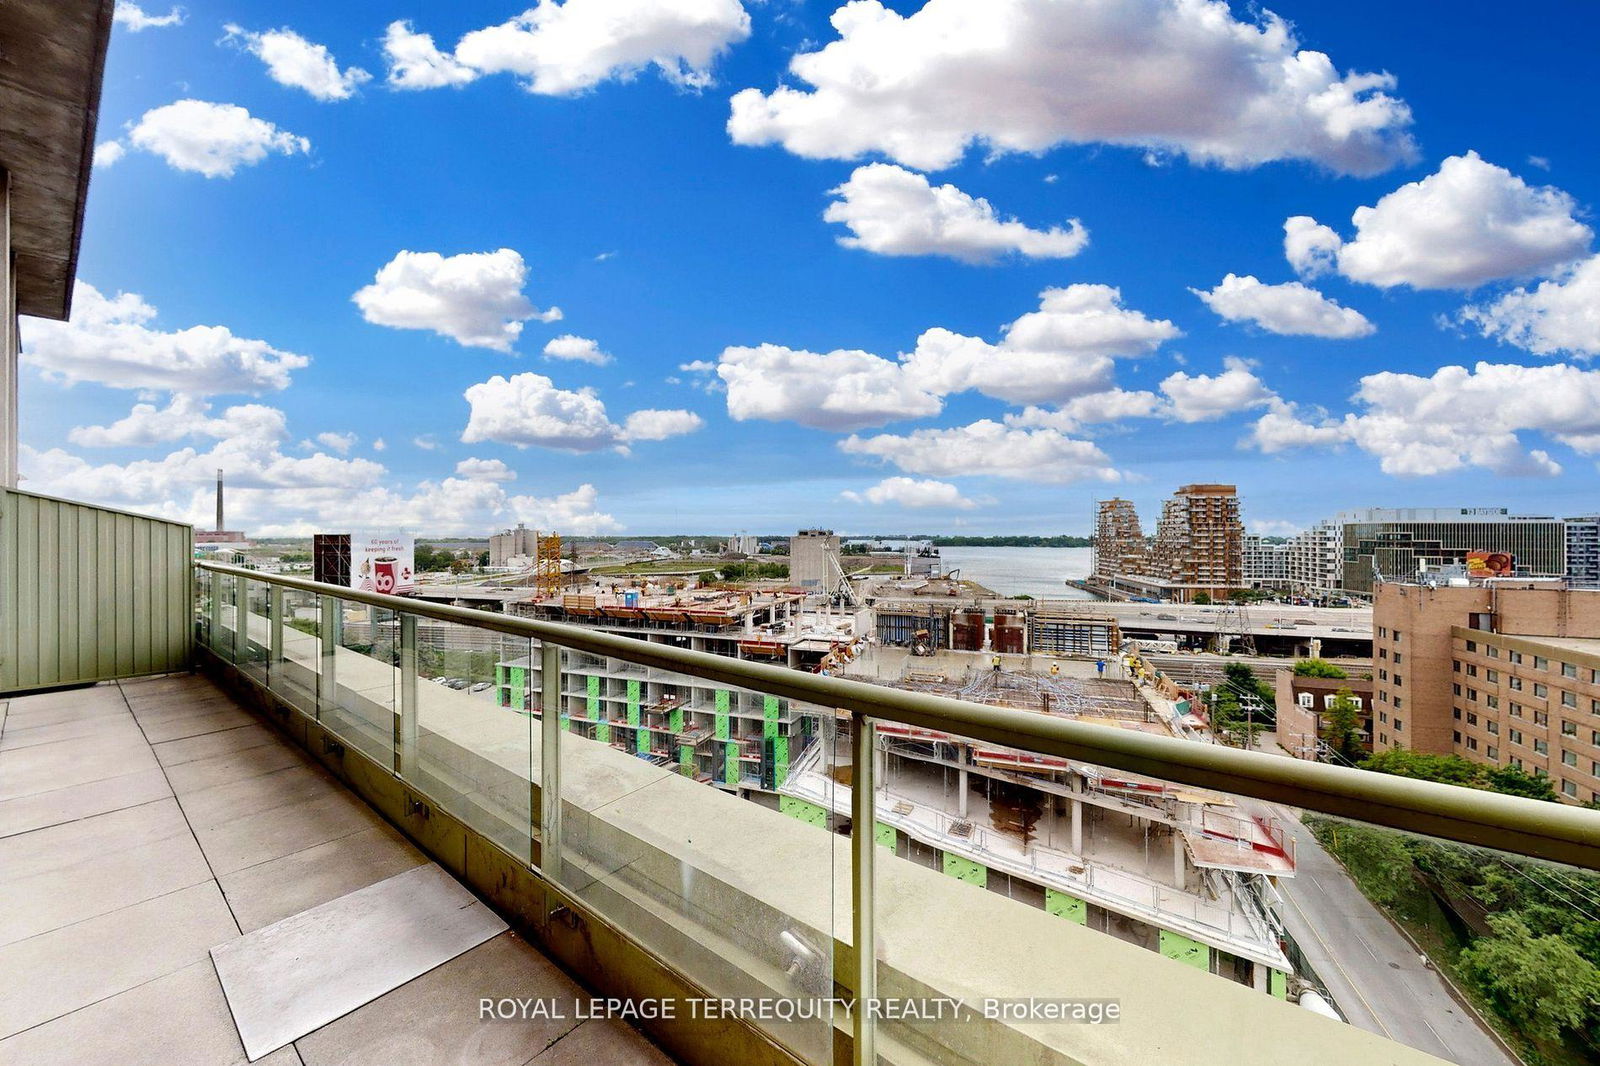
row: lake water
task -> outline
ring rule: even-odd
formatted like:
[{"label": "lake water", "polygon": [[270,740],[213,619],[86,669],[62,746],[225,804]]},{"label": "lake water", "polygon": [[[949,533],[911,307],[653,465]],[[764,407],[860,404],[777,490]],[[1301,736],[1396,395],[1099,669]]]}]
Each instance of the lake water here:
[{"label": "lake water", "polygon": [[959,568],[963,578],[974,581],[1002,595],[1028,595],[1038,599],[1095,599],[1087,593],[1064,584],[1068,578],[1081,579],[1089,576],[1092,552],[1090,548],[969,547],[942,547],[940,551],[945,572]]}]

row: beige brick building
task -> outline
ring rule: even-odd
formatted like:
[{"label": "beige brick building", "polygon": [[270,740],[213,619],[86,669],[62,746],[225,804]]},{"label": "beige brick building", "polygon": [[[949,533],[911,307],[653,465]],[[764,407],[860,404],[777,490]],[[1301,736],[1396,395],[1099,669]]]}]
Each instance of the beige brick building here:
[{"label": "beige brick building", "polygon": [[1422,752],[1454,753],[1485,764],[1514,767],[1551,778],[1558,794],[1569,803],[1600,799],[1600,590],[1567,589],[1559,582],[1510,580],[1471,585],[1434,587],[1389,583],[1377,588],[1374,616],[1374,751],[1403,747]]}]

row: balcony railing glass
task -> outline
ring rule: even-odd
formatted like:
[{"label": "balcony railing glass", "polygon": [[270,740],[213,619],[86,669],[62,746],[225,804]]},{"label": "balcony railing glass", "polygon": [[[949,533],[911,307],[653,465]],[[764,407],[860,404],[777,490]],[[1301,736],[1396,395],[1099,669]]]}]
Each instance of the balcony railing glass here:
[{"label": "balcony railing glass", "polygon": [[[195,628],[205,647],[372,759],[712,996],[816,1001],[834,997],[953,997],[967,1006],[964,1022],[875,1017],[867,1010],[753,1023],[804,1061],[832,1062],[838,1033],[849,1033],[857,1060],[1119,1061],[1150,1040],[1152,1058],[1182,1024],[1219,1024],[1361,1059],[1386,1047],[1349,1027],[1326,1031],[1307,1015],[1276,1004],[1298,966],[1286,955],[1275,863],[1291,865],[1297,844],[1276,803],[1513,852],[1600,867],[1600,813],[1327,766],[800,672],[577,627],[412,601],[200,563]],[[974,1017],[975,1003],[1021,996],[1166,1003],[1164,1023],[1116,1030]],[[1202,968],[1232,982],[1190,988]],[[1046,788],[1012,788],[1023,773]],[[1144,948],[1187,966],[1142,958]],[[1095,862],[1093,842],[1118,861]]]}]

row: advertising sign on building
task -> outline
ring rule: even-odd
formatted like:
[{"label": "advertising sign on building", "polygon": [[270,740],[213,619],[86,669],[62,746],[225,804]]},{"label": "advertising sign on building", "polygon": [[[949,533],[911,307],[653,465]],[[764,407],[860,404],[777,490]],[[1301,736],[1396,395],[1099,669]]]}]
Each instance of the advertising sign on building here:
[{"label": "advertising sign on building", "polygon": [[408,535],[381,533],[353,533],[350,538],[350,559],[349,582],[351,588],[385,594],[402,595],[415,591],[414,538]]},{"label": "advertising sign on building", "polygon": [[1512,576],[1514,568],[1514,557],[1507,552],[1471,551],[1467,553],[1465,559],[1467,577],[1472,578],[1483,578]]}]

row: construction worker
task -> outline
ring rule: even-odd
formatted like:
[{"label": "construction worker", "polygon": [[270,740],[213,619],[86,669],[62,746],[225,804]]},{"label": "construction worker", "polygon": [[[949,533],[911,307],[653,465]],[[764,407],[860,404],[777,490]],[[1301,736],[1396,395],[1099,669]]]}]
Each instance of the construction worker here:
[{"label": "construction worker", "polygon": [[997,653],[992,656],[992,671],[997,674],[1001,671],[1001,656]]},{"label": "construction worker", "polygon": [[1058,678],[1060,674],[1060,666],[1058,662],[1052,662],[1049,671],[1049,676],[1053,679]]},{"label": "construction worker", "polygon": [[1103,677],[1104,673],[1105,673],[1106,663],[1104,659],[1097,659],[1097,671],[1099,675]]}]

